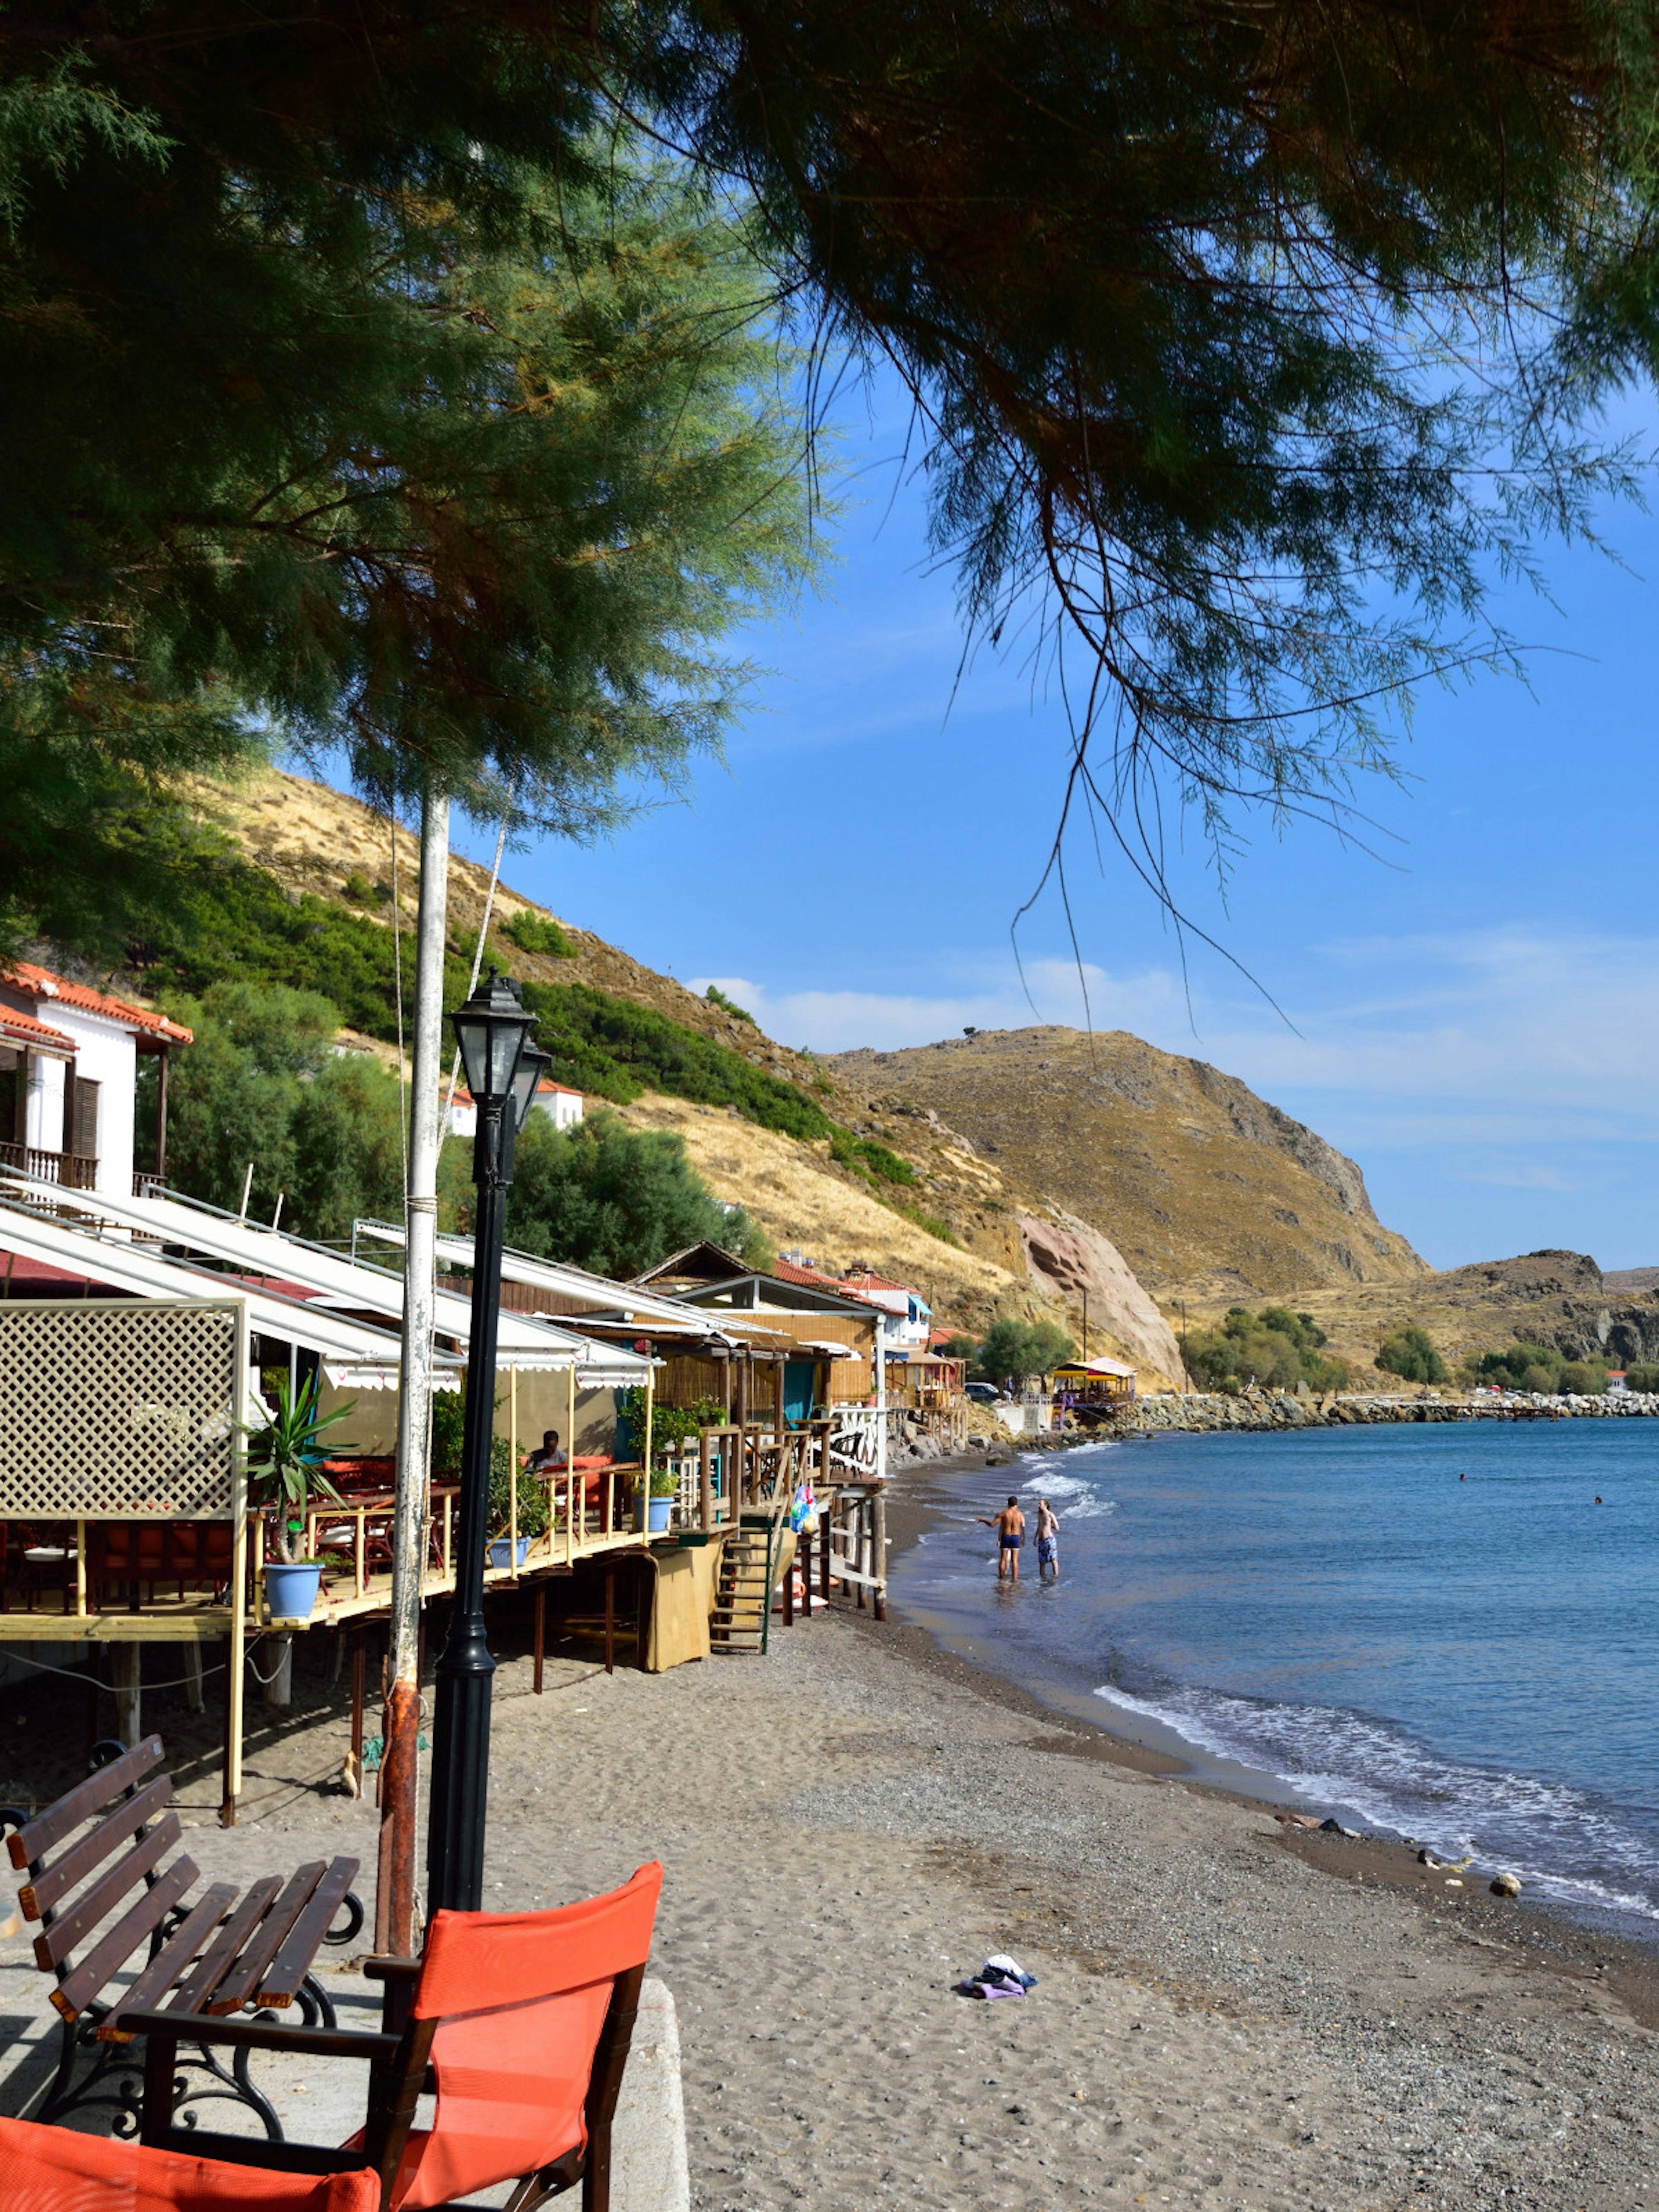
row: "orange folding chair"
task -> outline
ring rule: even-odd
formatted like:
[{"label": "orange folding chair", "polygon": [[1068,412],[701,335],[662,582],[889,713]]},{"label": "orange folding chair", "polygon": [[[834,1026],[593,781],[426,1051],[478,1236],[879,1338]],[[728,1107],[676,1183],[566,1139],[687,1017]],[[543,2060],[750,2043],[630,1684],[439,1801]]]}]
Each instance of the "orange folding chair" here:
[{"label": "orange folding chair", "polygon": [[[369,2034],[151,2012],[123,2013],[123,2031],[148,2038],[141,2142],[169,2152],[186,2149],[237,2164],[316,2175],[366,2168],[374,2179],[374,2212],[438,2212],[482,2190],[516,2182],[507,2212],[530,2212],[547,2197],[581,2182],[584,2212],[609,2212],[611,2124],[633,2029],[662,1880],[661,1865],[652,1863],[615,1893],[550,1911],[519,1914],[437,1912],[420,1960],[368,1959],[363,1971],[386,1984],[381,2033]],[[370,2065],[366,2126],[340,2150],[213,2135],[173,2123],[174,2052],[182,2039],[365,2060]],[[427,2092],[437,2096],[431,2128],[414,2127],[417,2100]]]},{"label": "orange folding chair", "polygon": [[379,2178],[363,2167],[323,2177],[261,2171],[124,2141],[92,2136],[52,2125],[0,2118],[0,2203],[10,2212],[374,2212],[379,2201]]}]

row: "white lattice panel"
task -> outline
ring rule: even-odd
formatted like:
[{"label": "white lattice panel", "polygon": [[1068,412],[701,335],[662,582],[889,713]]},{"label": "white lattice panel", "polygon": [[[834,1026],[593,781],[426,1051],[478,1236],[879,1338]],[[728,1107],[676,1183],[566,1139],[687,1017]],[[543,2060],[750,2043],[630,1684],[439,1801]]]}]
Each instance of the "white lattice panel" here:
[{"label": "white lattice panel", "polygon": [[130,1302],[66,1303],[0,1300],[0,1516],[18,1518],[223,1518],[232,1515],[240,1340],[245,1322],[239,1305]]}]

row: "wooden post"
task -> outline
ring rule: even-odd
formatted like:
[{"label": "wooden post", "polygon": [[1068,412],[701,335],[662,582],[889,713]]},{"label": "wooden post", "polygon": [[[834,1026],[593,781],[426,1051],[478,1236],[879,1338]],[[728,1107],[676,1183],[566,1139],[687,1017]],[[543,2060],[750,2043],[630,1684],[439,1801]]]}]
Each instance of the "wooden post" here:
[{"label": "wooden post", "polygon": [[745,1349],[736,1356],[734,1421],[738,1432],[736,1472],[736,1498],[740,1511],[746,1495],[758,1496],[758,1486],[748,1486],[747,1452],[751,1354]]},{"label": "wooden post", "polygon": [[884,1621],[886,1615],[886,1550],[885,1486],[876,1492],[872,1503],[872,1542],[873,1561],[872,1570],[877,1579],[877,1587],[873,1594],[874,1618],[878,1621]]},{"label": "wooden post", "polygon": [[[785,1627],[793,1627],[794,1621],[793,1591],[795,1561],[792,1560],[783,1577],[782,1599],[782,1621]],[[769,1590],[766,1595],[767,1607],[769,1613],[772,1592]]]},{"label": "wooden post", "polygon": [[199,1642],[193,1638],[182,1647],[184,1666],[186,1709],[198,1713],[204,1710],[204,1676],[203,1658]]},{"label": "wooden post", "polygon": [[712,1532],[714,1526],[712,1480],[708,1430],[699,1431],[699,1471],[701,1526],[704,1533]]},{"label": "wooden post", "polygon": [[350,1632],[351,1670],[351,1695],[349,1778],[352,1796],[362,1797],[364,1718],[366,1687],[366,1656],[362,1628],[354,1628]]},{"label": "wooden post", "polygon": [[832,1516],[830,1502],[827,1500],[821,1510],[820,1528],[821,1564],[821,1590],[827,1607],[832,1593],[832,1580],[830,1568],[832,1545]]},{"label": "wooden post", "polygon": [[538,1580],[535,1585],[533,1602],[532,1684],[533,1694],[543,1694],[545,1642],[545,1615],[546,1588],[545,1580]]},{"label": "wooden post", "polygon": [[604,1579],[605,1598],[605,1666],[607,1674],[614,1674],[614,1636],[615,1617],[614,1594],[614,1568],[607,1562]]},{"label": "wooden post", "polygon": [[517,1502],[519,1470],[517,1443],[517,1369],[515,1364],[509,1369],[510,1423],[508,1563],[512,1571],[516,1573],[518,1560],[517,1545],[518,1522]]},{"label": "wooden post", "polygon": [[87,1523],[82,1518],[75,1522],[76,1613],[83,1618],[87,1612]]},{"label": "wooden post", "polygon": [[576,1450],[576,1376],[574,1358],[567,1371],[567,1435],[565,1440],[567,1471],[573,1471]]},{"label": "wooden post", "polygon": [[651,1472],[654,1408],[654,1356],[647,1373],[646,1394],[645,1431],[641,1444],[641,1459],[645,1477],[647,1498],[649,1494],[649,1480]]},{"label": "wooden post", "polygon": [[112,1677],[116,1708],[116,1735],[129,1751],[136,1747],[142,1738],[141,1646],[136,1643],[118,1643],[111,1645]]},{"label": "wooden post", "polygon": [[779,1354],[775,1357],[774,1370],[774,1421],[775,1435],[781,1449],[786,1426],[786,1355]]},{"label": "wooden post", "polygon": [[167,1167],[167,1146],[168,1106],[169,1050],[164,1043],[159,1052],[155,1174],[158,1182],[164,1182]]}]

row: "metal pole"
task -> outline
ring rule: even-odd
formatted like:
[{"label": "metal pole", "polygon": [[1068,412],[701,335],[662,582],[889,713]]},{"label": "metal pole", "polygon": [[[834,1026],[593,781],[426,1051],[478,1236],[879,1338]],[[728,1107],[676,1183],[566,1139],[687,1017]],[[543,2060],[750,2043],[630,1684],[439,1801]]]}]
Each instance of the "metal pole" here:
[{"label": "metal pole", "polygon": [[386,1698],[383,1722],[378,1917],[386,1949],[397,1955],[413,1955],[419,1722],[419,1637],[428,1492],[434,1297],[436,1204],[444,952],[447,931],[449,801],[428,789],[422,805],[403,1308]]},{"label": "metal pole", "polygon": [[506,1197],[503,1126],[511,1099],[479,1099],[473,1170],[477,1193],[468,1371],[453,1613],[445,1650],[437,1666],[428,1862],[428,1909],[481,1910],[492,1685],[495,1663],[487,1644],[483,1608],[484,1565]]},{"label": "metal pole", "polygon": [[884,1345],[886,1318],[884,1313],[878,1312],[875,1328],[876,1399],[878,1417],[877,1451],[875,1473],[878,1481],[885,1482],[888,1470],[887,1399]]}]

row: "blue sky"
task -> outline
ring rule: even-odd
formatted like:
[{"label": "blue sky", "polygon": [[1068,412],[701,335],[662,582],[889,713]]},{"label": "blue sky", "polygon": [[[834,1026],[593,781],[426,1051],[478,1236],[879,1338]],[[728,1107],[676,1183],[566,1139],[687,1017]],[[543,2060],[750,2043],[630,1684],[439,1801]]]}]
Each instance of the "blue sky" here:
[{"label": "blue sky", "polygon": [[[1293,1030],[1202,945],[1189,945],[1190,1010],[1172,934],[1128,869],[1076,851],[1073,886],[1094,1020],[1231,1071],[1360,1160],[1379,1214],[1438,1267],[1557,1244],[1592,1252],[1605,1267],[1658,1263],[1659,789],[1650,734],[1659,682],[1659,521],[1625,508],[1607,521],[1623,566],[1595,551],[1551,550],[1553,605],[1517,592],[1499,611],[1530,646],[1529,686],[1497,676],[1423,697],[1404,758],[1414,781],[1362,794],[1385,832],[1381,862],[1311,829],[1256,834],[1222,906],[1194,877],[1194,914],[1279,1001]],[[1079,981],[1053,896],[1023,927],[1029,1002],[1010,953],[1009,923],[1040,876],[1062,784],[1064,719],[1018,660],[981,655],[957,684],[962,639],[951,575],[929,570],[921,485],[902,477],[903,410],[886,395],[845,407],[849,508],[833,529],[841,559],[823,596],[747,641],[769,672],[724,764],[702,764],[690,804],[663,807],[592,849],[554,840],[507,858],[508,882],[696,988],[716,980],[786,1042],[823,1049],[917,1043],[978,1027],[1080,1019]]]}]

